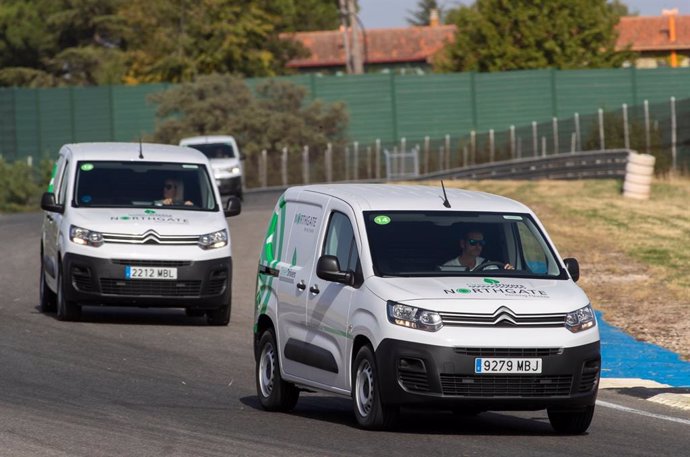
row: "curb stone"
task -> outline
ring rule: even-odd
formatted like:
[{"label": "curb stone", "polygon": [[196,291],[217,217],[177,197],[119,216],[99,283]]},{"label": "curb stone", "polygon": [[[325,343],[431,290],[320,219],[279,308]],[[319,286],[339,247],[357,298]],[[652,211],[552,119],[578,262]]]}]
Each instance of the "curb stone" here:
[{"label": "curb stone", "polygon": [[690,411],[690,388],[674,387],[654,381],[636,378],[601,378],[599,387],[602,389],[618,389],[620,393],[632,395],[643,399],[675,408]]}]

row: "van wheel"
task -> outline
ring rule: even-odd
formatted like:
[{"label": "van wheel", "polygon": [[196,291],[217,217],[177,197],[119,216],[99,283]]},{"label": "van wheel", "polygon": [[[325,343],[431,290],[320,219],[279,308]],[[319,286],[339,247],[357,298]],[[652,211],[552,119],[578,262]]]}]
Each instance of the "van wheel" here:
[{"label": "van wheel", "polygon": [[259,342],[259,356],[256,362],[256,387],[259,400],[263,408],[269,411],[289,411],[294,408],[299,398],[299,390],[295,385],[282,380],[279,363],[278,351],[273,330],[269,329],[263,332]]},{"label": "van wheel", "polygon": [[56,310],[56,295],[47,285],[45,279],[45,271],[43,266],[43,262],[41,262],[40,280],[39,289],[39,303],[40,311],[44,313],[53,312]]},{"label": "van wheel", "polygon": [[231,308],[230,303],[217,309],[213,310],[206,311],[206,320],[209,325],[220,326],[226,326],[229,324],[231,313]]},{"label": "van wheel", "polygon": [[556,432],[571,435],[583,434],[587,430],[591,423],[594,411],[594,405],[590,405],[583,410],[571,410],[573,411],[547,409],[549,421]]},{"label": "van wheel", "polygon": [[66,299],[64,295],[64,283],[66,280],[63,276],[62,271],[62,267],[59,268],[57,280],[57,319],[63,321],[78,321],[81,316],[81,307],[76,302]]},{"label": "van wheel", "polygon": [[395,424],[400,408],[383,404],[380,395],[380,388],[375,359],[371,346],[365,345],[358,352],[354,362],[354,366],[352,383],[353,389],[352,395],[354,403],[354,412],[358,425],[365,429],[389,429]]}]

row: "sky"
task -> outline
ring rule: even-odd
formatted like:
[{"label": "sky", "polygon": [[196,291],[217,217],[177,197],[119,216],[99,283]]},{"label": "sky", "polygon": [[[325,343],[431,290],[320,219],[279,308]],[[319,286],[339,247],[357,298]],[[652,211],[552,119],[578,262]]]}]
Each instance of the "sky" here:
[{"label": "sky", "polygon": [[[358,0],[360,7],[360,18],[365,28],[385,28],[404,27],[408,26],[407,18],[411,15],[409,11],[415,11],[420,0]],[[656,16],[661,15],[661,9],[677,8],[680,14],[686,15],[690,14],[690,0],[622,0],[629,8],[630,12],[637,12],[641,15],[647,15]],[[455,7],[461,4],[471,4],[472,0],[440,0],[441,4],[447,7]]]}]

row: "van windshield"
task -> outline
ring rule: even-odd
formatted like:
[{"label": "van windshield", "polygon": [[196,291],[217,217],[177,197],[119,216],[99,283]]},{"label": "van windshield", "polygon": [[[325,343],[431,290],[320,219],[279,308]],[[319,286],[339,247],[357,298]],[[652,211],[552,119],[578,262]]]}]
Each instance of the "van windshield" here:
[{"label": "van windshield", "polygon": [[206,143],[202,144],[186,145],[190,147],[200,151],[210,159],[222,159],[235,158],[236,154],[234,149],[232,145],[227,143]]},{"label": "van windshield", "polygon": [[364,215],[367,234],[376,276],[449,276],[498,275],[564,279],[568,277],[556,260],[553,250],[529,214],[476,212],[418,211],[365,211]]},{"label": "van windshield", "polygon": [[218,211],[218,207],[212,185],[206,167],[202,164],[166,163],[154,162],[86,161],[77,162],[74,194],[72,204],[76,207],[142,207],[163,206],[186,210]]}]

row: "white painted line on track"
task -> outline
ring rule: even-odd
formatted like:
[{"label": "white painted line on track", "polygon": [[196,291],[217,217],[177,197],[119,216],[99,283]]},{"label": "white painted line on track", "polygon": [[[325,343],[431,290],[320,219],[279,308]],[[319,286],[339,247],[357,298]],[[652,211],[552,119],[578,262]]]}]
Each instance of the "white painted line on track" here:
[{"label": "white painted line on track", "polygon": [[647,412],[645,411],[627,407],[620,405],[600,400],[596,400],[597,405],[609,408],[631,413],[640,415],[669,421],[683,424],[690,425],[690,420],[668,416]]}]

